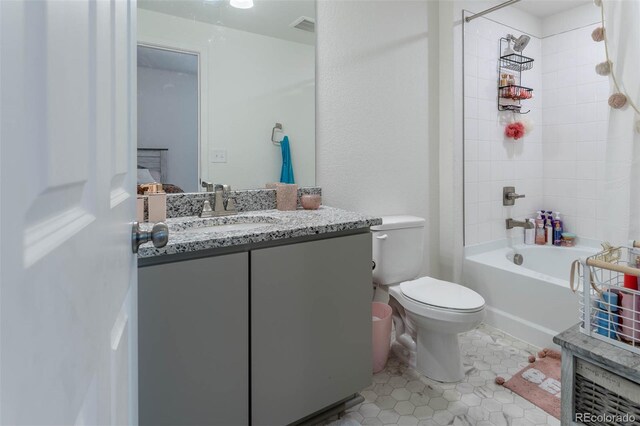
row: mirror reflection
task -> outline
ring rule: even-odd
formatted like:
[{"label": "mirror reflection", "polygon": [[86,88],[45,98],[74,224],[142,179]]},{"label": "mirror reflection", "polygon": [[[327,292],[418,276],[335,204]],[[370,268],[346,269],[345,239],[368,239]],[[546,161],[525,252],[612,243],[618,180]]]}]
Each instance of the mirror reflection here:
[{"label": "mirror reflection", "polygon": [[163,183],[169,192],[194,192],[202,189],[202,181],[231,185],[233,189],[261,188],[272,182],[293,182],[303,186],[315,185],[315,1],[254,1],[250,8],[251,0],[190,0],[162,1],[140,0],[138,4],[138,155],[139,183],[150,179]]}]

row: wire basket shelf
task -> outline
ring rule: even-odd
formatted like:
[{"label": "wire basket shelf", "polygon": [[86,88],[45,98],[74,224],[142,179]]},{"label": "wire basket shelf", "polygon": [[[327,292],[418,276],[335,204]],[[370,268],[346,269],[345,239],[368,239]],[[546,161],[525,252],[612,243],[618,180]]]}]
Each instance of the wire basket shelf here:
[{"label": "wire basket shelf", "polygon": [[577,291],[580,295],[579,314],[581,332],[595,338],[632,352],[640,354],[640,293],[637,284],[640,273],[640,251],[639,244],[634,244],[628,247],[610,247],[596,254],[581,260],[578,274],[583,287]]},{"label": "wire basket shelf", "polygon": [[532,69],[533,65],[534,59],[518,54],[514,53],[512,54],[504,55],[500,57],[500,68],[506,69],[518,72],[526,71]]},{"label": "wire basket shelf", "polygon": [[504,86],[499,86],[499,97],[505,99],[520,100],[527,99],[531,99],[533,96],[533,89],[527,87],[516,85],[508,85]]}]

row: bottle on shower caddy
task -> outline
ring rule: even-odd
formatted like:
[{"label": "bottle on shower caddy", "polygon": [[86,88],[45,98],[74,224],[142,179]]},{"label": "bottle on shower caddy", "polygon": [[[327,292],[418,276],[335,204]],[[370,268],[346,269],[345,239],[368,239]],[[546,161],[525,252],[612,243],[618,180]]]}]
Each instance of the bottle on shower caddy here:
[{"label": "bottle on shower caddy", "polygon": [[535,244],[535,220],[531,218],[529,218],[525,220],[530,224],[530,228],[525,227],[524,234],[525,232],[525,241],[524,241],[526,245],[531,245]]},{"label": "bottle on shower caddy", "polygon": [[557,246],[561,246],[562,240],[563,227],[563,223],[560,217],[560,212],[556,212],[555,214],[555,218],[553,221],[553,245]]},{"label": "bottle on shower caddy", "polygon": [[544,245],[546,241],[545,240],[545,231],[544,226],[543,211],[540,211],[537,216],[535,220],[535,245]]},{"label": "bottle on shower caddy", "polygon": [[553,243],[553,233],[552,216],[548,215],[545,221],[545,244],[548,245],[552,245]]}]

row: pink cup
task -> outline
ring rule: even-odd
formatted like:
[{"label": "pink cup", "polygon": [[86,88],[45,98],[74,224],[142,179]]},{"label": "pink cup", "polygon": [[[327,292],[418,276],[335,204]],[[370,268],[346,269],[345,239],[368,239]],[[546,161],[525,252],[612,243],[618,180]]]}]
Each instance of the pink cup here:
[{"label": "pink cup", "polygon": [[316,210],[320,207],[321,203],[321,196],[318,194],[305,194],[300,197],[300,201],[303,208],[307,210]]},{"label": "pink cup", "polygon": [[392,309],[388,304],[377,302],[372,302],[372,336],[373,358],[373,374],[383,370],[386,364],[389,354],[391,339],[391,329]]}]

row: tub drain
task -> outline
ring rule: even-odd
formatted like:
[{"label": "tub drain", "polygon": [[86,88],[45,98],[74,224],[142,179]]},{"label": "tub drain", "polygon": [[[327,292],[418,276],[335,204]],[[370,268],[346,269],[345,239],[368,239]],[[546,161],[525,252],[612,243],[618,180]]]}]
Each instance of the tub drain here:
[{"label": "tub drain", "polygon": [[520,254],[515,254],[513,258],[513,260],[514,264],[518,265],[522,265],[523,261],[524,260],[522,255]]}]

